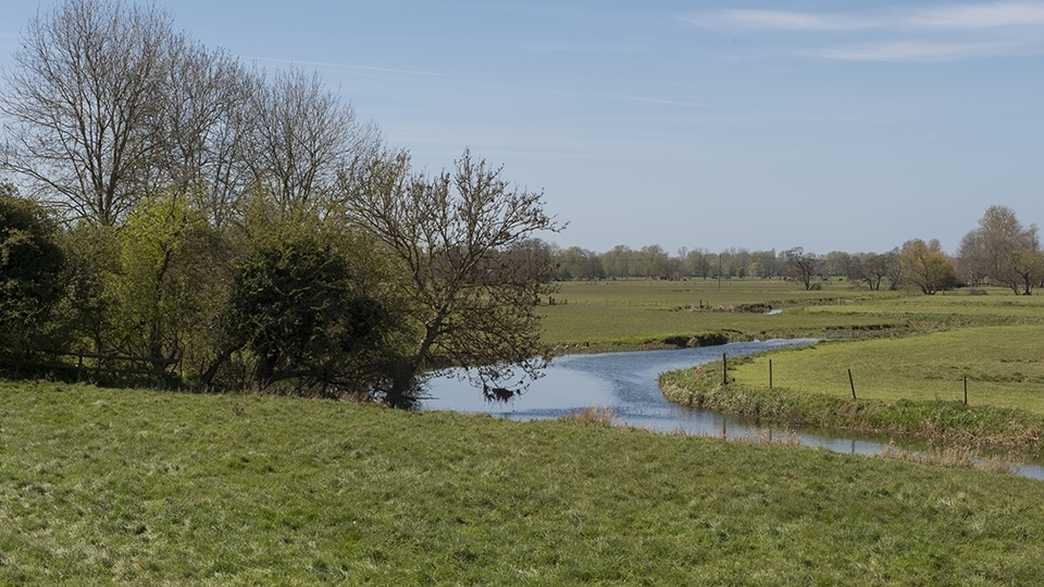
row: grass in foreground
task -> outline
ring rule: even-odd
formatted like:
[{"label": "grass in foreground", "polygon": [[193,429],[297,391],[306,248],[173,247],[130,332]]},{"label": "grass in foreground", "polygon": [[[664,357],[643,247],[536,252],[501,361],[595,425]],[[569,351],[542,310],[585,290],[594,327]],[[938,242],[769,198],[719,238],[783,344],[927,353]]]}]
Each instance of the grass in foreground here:
[{"label": "grass in foreground", "polygon": [[697,584],[1038,584],[1044,580],[1044,483],[1004,476],[802,450],[748,446],[567,422],[516,423],[452,414],[412,414],[343,403],[245,396],[196,396],[38,384],[0,383],[0,582],[250,583],[338,581],[348,583],[570,584],[579,582]]}]

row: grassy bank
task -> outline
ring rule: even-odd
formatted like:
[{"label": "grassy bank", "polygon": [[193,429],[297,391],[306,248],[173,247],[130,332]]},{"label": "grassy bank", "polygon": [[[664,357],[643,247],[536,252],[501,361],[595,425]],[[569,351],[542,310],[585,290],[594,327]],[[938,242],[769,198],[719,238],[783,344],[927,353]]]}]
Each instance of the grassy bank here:
[{"label": "grassy bank", "polygon": [[[847,370],[852,368],[859,397],[890,402],[900,401],[963,400],[963,377],[969,377],[969,405],[1017,408],[1044,416],[1044,325],[967,328],[897,339],[868,340],[835,344],[823,344],[811,349],[779,352],[772,355],[775,386],[781,389],[843,397],[851,396]],[[761,357],[737,367],[734,376],[738,384],[767,387],[768,357]]]},{"label": "grassy bank", "polygon": [[[924,394],[909,394],[918,399],[852,399],[850,389],[843,388],[848,395],[833,390],[829,393],[807,391],[802,382],[793,387],[768,387],[767,383],[753,383],[753,376],[768,361],[768,356],[730,360],[729,383],[722,385],[721,365],[717,363],[696,369],[686,369],[663,374],[659,383],[668,400],[691,407],[703,408],[791,427],[808,427],[907,437],[927,441],[934,445],[981,450],[1002,450],[1037,460],[1044,460],[1044,416],[1027,410],[986,404],[965,406],[961,401],[930,399]],[[853,350],[857,345],[907,343],[915,339],[890,339],[883,341],[839,343],[822,347]],[[793,350],[769,355],[790,370],[796,354]],[[841,369],[848,387],[845,364],[831,363],[831,370]],[[814,348],[797,352],[816,357],[820,349]],[[789,381],[810,382],[815,376],[810,374]]]},{"label": "grassy bank", "polygon": [[1018,478],[798,449],[747,446],[566,422],[516,423],[451,414],[412,414],[343,403],[246,396],[198,396],[40,384],[0,383],[0,583],[218,583],[223,584],[343,582],[350,583],[568,584],[582,582],[642,584],[1037,584],[1044,580],[1044,484]]},{"label": "grassy bank", "polygon": [[[725,280],[719,289],[716,281],[692,280],[685,281],[622,280],[618,281],[561,283],[554,305],[542,306],[543,339],[561,352],[584,352],[677,347],[672,341],[723,333],[732,341],[805,336],[844,338],[889,332],[909,332],[911,323],[906,317],[871,314],[810,312],[820,305],[849,301],[854,304],[896,299],[903,294],[892,292],[870,292],[842,282],[829,282],[822,291],[805,291],[794,283],[775,280]],[[782,315],[765,315],[759,308],[767,306],[785,310]]]},{"label": "grassy bank", "polygon": [[[1014,296],[1008,289],[992,288],[947,292],[930,297],[913,292],[873,292],[844,281],[824,282],[821,290],[805,291],[793,282],[774,280],[725,280],[719,289],[717,282],[696,279],[685,281],[630,280],[562,283],[552,305],[542,306],[543,339],[560,353],[671,348],[674,341],[715,334],[725,334],[732,341],[773,338],[817,337],[834,340],[892,337],[981,326],[1044,325],[1044,296]],[[760,308],[770,307],[785,310],[781,315],[766,315]]]}]

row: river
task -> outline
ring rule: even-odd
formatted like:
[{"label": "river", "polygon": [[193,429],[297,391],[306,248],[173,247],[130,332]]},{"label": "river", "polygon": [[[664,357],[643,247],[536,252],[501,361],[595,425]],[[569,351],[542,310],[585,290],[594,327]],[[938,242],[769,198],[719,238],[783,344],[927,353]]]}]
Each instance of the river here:
[{"label": "river", "polygon": [[[660,391],[657,380],[660,373],[720,360],[723,353],[730,357],[740,357],[776,349],[814,344],[814,339],[745,342],[692,349],[573,355],[556,358],[544,373],[524,394],[508,403],[492,404],[485,402],[478,390],[452,374],[430,381],[428,392],[431,397],[423,402],[423,409],[490,414],[516,420],[553,419],[590,407],[609,407],[623,424],[663,432],[682,432],[693,435],[723,438],[761,440],[782,435],[795,440],[802,446],[820,448],[840,453],[867,455],[878,455],[889,446],[887,441],[816,432],[788,431],[766,427],[711,411],[686,408],[667,401]],[[1044,466],[1019,464],[1012,467],[1021,476],[1044,480]]]}]

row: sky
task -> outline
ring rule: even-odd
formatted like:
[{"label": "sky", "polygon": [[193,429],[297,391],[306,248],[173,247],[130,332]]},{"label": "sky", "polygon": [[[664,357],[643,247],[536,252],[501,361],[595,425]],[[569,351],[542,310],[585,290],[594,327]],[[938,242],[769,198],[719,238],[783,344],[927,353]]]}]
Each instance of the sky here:
[{"label": "sky", "polygon": [[[1044,1],[994,2],[772,1],[750,2],[579,0],[323,0],[156,0],[190,35],[265,68],[302,67],[318,70],[363,118],[379,124],[390,144],[411,149],[419,166],[434,172],[449,166],[465,148],[504,166],[504,175],[518,185],[545,192],[549,210],[570,224],[553,241],[602,251],[618,244],[719,249],[723,247],[887,250],[911,238],[938,238],[952,250],[989,204],[1012,206],[1026,224],[1044,220]],[[0,68],[8,68],[24,24],[53,0],[4,0],[0,5]]]}]

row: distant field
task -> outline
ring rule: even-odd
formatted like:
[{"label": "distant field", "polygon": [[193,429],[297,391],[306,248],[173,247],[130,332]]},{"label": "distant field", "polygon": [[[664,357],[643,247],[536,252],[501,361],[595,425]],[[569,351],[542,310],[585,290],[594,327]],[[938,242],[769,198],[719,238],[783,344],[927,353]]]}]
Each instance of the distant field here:
[{"label": "distant field", "polygon": [[[898,292],[872,292],[845,282],[828,282],[822,291],[806,291],[794,282],[775,280],[723,280],[720,286],[715,280],[697,280],[683,281],[630,280],[563,283],[555,297],[556,305],[542,307],[545,341],[554,345],[628,346],[645,344],[674,336],[689,336],[712,331],[733,330],[741,337],[822,336],[850,328],[893,328],[907,323],[905,317],[868,314],[809,312],[819,304],[843,301],[873,303],[879,300],[895,300],[905,294]],[[716,311],[720,308],[755,303],[767,304],[784,310],[784,314],[771,316],[755,313]],[[705,310],[695,310],[702,304]]]},{"label": "distant field", "polygon": [[353,584],[570,585],[574,584],[757,585],[803,584],[1038,585],[1044,582],[1044,483],[1001,475],[782,447],[761,447],[564,422],[519,423],[446,413],[409,413],[351,403],[237,395],[194,395],[138,390],[104,390],[81,386],[0,382],[0,584]]},{"label": "distant field", "polygon": [[[850,397],[847,369],[852,368],[859,398],[887,400],[960,400],[963,394],[962,380],[966,374],[970,380],[969,404],[1019,408],[1044,415],[1044,324],[1028,326],[1005,326],[962,328],[951,331],[909,337],[822,344],[812,349],[772,353],[774,382],[778,388],[843,397]],[[767,356],[735,368],[735,379],[740,384],[767,387]],[[1017,306],[1023,308],[1043,306],[1028,303]],[[899,305],[913,305],[902,299]],[[932,307],[949,306],[944,303]]]},{"label": "distant field", "polygon": [[913,317],[939,317],[950,316],[970,318],[982,321],[996,321],[1010,323],[1044,323],[1044,295],[1015,296],[1008,290],[997,288],[989,288],[986,295],[969,295],[965,290],[932,296],[914,296],[885,300],[850,300],[846,303],[817,306],[808,310],[813,314],[836,315],[894,316]]}]

